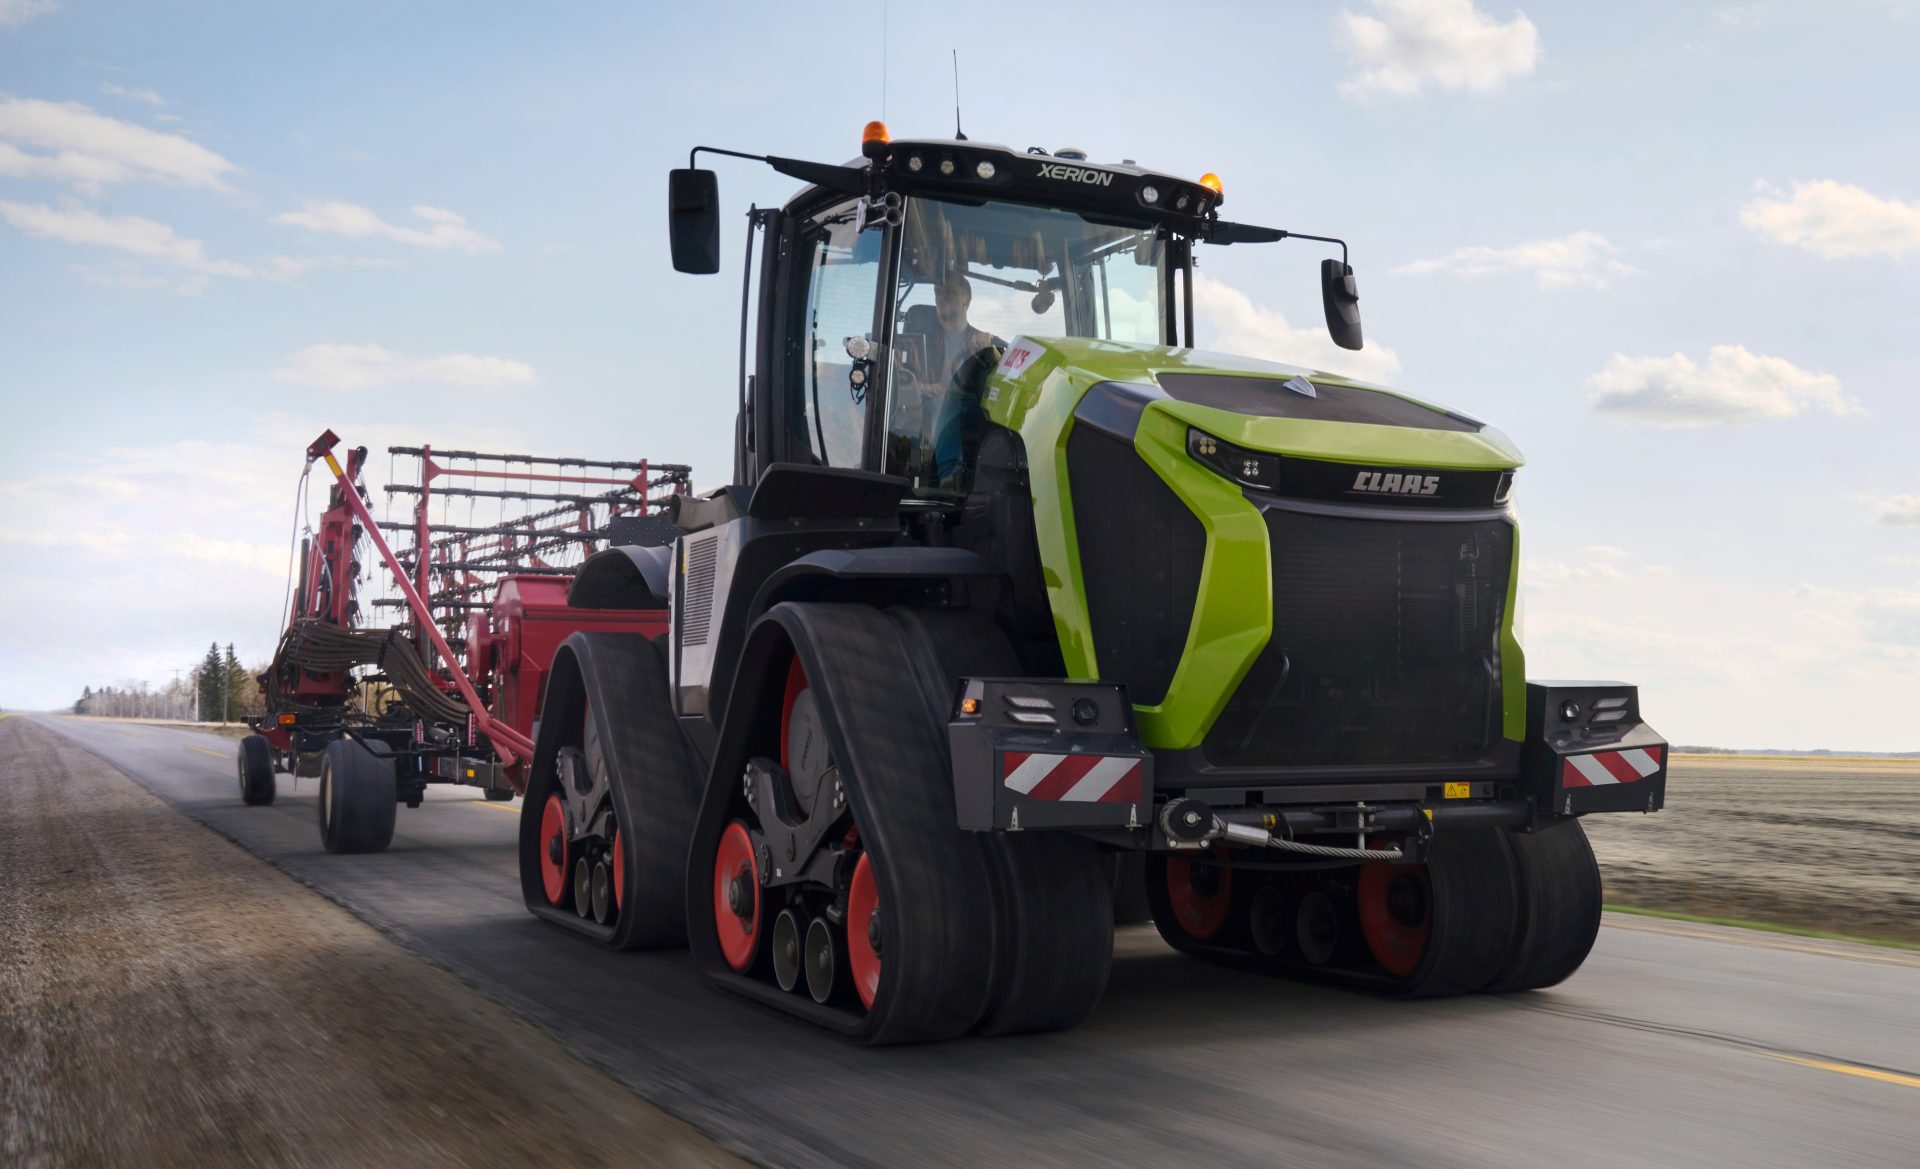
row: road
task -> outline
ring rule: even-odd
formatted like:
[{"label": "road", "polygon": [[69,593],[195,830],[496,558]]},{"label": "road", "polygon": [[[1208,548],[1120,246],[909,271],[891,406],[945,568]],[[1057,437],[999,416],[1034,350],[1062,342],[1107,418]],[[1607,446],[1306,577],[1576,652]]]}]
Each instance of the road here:
[{"label": "road", "polygon": [[314,781],[285,777],[272,808],[244,808],[237,799],[231,740],[176,730],[47,717],[43,723],[116,766],[151,791],[546,1030],[569,1049],[693,1126],[772,1166],[1275,1166],[1614,1166],[1911,1166],[1920,1161],[1920,954],[1610,916],[1591,960],[1564,986],[1531,995],[1404,1004],[1213,968],[1173,954],[1147,928],[1122,930],[1107,997],[1088,1023],[1069,1034],[863,1051],[709,987],[683,954],[611,955],[532,920],[521,906],[513,866],[517,810],[455,791],[401,812],[392,849],[378,856],[332,857],[317,842]]}]

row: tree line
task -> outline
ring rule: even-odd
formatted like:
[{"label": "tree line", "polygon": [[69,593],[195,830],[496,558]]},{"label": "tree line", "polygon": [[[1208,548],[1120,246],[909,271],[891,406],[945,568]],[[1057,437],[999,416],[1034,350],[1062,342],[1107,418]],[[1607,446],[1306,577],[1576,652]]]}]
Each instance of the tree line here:
[{"label": "tree line", "polygon": [[204,658],[185,675],[157,687],[139,679],[99,688],[87,686],[72,708],[74,714],[114,717],[179,719],[184,721],[233,722],[264,713],[262,696],[254,676],[267,668],[263,665],[251,670],[240,663],[231,644],[223,648],[212,642]]}]

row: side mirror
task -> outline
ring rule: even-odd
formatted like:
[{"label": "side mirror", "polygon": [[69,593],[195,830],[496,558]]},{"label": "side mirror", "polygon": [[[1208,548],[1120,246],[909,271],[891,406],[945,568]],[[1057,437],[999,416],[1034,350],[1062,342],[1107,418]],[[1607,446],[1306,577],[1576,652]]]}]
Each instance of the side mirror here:
[{"label": "side mirror", "polygon": [[700,169],[675,169],[670,172],[669,195],[669,219],[672,262],[676,271],[693,274],[715,274],[720,268],[719,227],[719,201],[716,172]]},{"label": "side mirror", "polygon": [[1329,332],[1336,345],[1349,350],[1360,350],[1363,345],[1356,279],[1351,266],[1330,258],[1322,261],[1321,279],[1325,317]]}]

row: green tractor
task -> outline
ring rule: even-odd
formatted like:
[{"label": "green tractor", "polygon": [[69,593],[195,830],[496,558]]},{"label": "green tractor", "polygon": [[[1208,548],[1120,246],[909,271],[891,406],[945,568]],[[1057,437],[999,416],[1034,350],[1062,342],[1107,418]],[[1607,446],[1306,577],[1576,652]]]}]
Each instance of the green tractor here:
[{"label": "green tractor", "polygon": [[1518,556],[1511,498],[1519,451],[1476,419],[1341,376],[1193,349],[1193,249],[1306,238],[1342,254],[1320,264],[1327,324],[1338,345],[1361,347],[1357,291],[1342,241],[1223,220],[1221,182],[964,139],[893,141],[876,122],[850,165],[699,149],[669,181],[673,263],[683,273],[720,269],[717,179],[692,165],[702,151],[761,161],[807,185],[783,208],[749,212],[733,483],[677,503],[670,541],[600,552],[572,584],[573,607],[668,610],[665,638],[576,633],[557,654],[544,699],[520,840],[524,896],[533,912],[617,949],[685,945],[726,987],[867,1043],[1069,1028],[1095,1008],[1108,976],[1117,906],[1193,957],[1412,997],[1543,988],[1572,974],[1596,939],[1600,878],[1578,816],[1660,808],[1668,757],[1629,684],[1528,682],[1515,629]]}]

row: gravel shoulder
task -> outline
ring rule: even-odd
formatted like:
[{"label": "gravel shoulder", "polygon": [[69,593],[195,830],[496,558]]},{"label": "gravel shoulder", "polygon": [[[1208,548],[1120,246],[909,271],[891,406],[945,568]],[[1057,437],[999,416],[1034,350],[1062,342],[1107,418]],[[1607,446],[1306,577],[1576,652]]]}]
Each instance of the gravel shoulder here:
[{"label": "gravel shoulder", "polygon": [[211,1167],[232,1165],[367,1166],[738,1166],[744,1162],[570,1054],[539,1030],[214,833],[183,817],[105,763],[23,716],[0,716],[0,1164],[15,1169],[74,1166]]},{"label": "gravel shoulder", "polygon": [[1700,755],[1673,758],[1664,810],[1652,815],[1590,815],[1583,820],[1601,865],[1608,902],[1616,904],[1786,925],[1920,944],[1920,760],[1894,759]]}]

